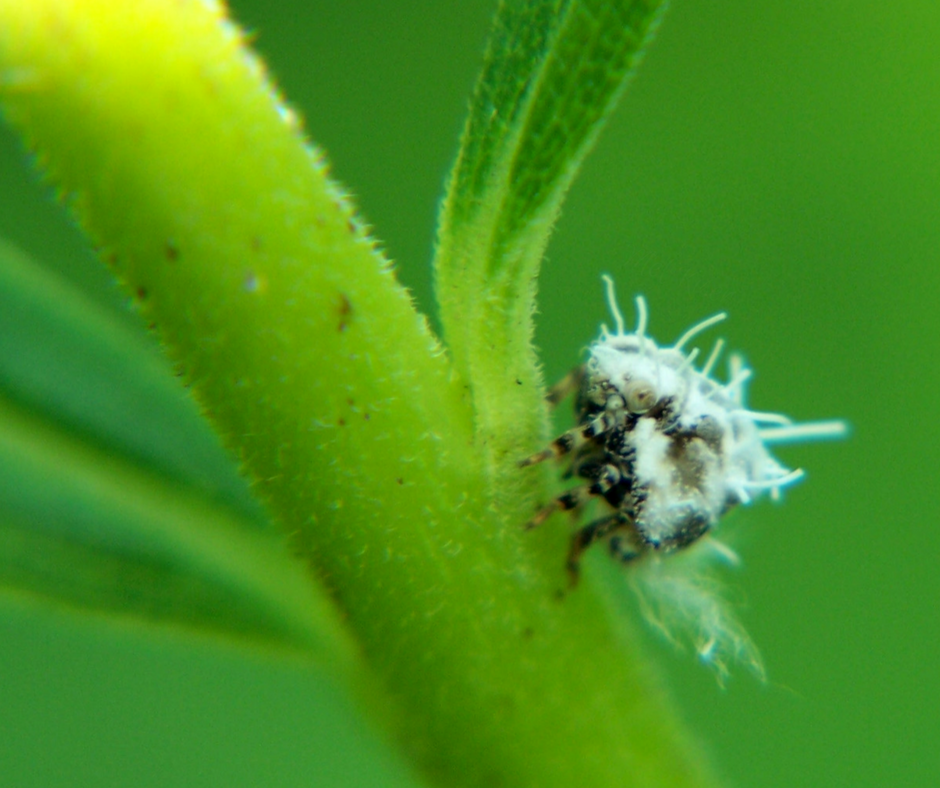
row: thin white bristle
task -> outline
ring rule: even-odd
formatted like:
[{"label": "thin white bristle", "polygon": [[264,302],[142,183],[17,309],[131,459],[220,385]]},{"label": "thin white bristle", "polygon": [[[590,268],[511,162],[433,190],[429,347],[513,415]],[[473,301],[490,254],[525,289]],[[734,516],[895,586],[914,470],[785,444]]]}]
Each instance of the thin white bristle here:
[{"label": "thin white bristle", "polygon": [[717,641],[716,637],[712,637],[697,647],[698,654],[701,659],[706,662],[710,662],[712,661]]},{"label": "thin white bristle", "polygon": [[624,336],[624,320],[617,304],[614,283],[612,278],[608,275],[604,274],[602,278],[605,282],[608,304],[612,316],[613,316],[617,329],[617,336]]},{"label": "thin white bristle", "polygon": [[643,296],[636,296],[637,320],[637,325],[635,333],[640,340],[644,338],[648,320],[647,304]]},{"label": "thin white bristle", "polygon": [[678,351],[690,340],[695,336],[710,327],[726,319],[728,313],[720,312],[708,318],[693,326],[684,333],[674,345],[673,349]]},{"label": "thin white bristle", "polygon": [[677,374],[683,372],[686,368],[690,367],[699,354],[699,348],[694,348],[685,358],[681,365],[677,369]]},{"label": "thin white bristle", "polygon": [[794,441],[821,440],[843,438],[848,432],[848,427],[845,421],[838,420],[812,422],[759,430],[759,436],[766,443],[778,443]]},{"label": "thin white bristle", "polygon": [[788,417],[782,414],[767,412],[761,412],[743,408],[734,411],[734,413],[738,413],[746,415],[756,423],[767,423],[788,426],[792,426],[792,420]]},{"label": "thin white bristle", "polygon": [[733,566],[738,566],[741,562],[740,558],[736,552],[726,544],[716,539],[706,537],[706,543],[711,550],[723,561],[727,564]]},{"label": "thin white bristle", "polygon": [[805,472],[801,469],[795,469],[782,476],[770,479],[762,480],[757,480],[744,482],[744,484],[749,490],[762,489],[778,489],[789,485],[795,482],[804,476]]},{"label": "thin white bristle", "polygon": [[740,368],[725,387],[726,393],[731,394],[740,388],[753,374],[752,370],[748,368]]},{"label": "thin white bristle", "polygon": [[708,377],[717,361],[724,346],[724,340],[719,337],[701,372],[704,377]]}]

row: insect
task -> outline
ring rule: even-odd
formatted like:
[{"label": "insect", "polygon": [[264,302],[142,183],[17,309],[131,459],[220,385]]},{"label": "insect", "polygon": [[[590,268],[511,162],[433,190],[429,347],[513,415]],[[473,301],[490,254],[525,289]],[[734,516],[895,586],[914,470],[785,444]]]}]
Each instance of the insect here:
[{"label": "insect", "polygon": [[548,400],[555,405],[575,390],[576,426],[556,438],[549,446],[519,462],[523,468],[554,458],[571,458],[566,476],[582,480],[538,511],[525,527],[536,528],[557,510],[581,510],[591,499],[604,499],[608,512],[580,528],[572,537],[566,563],[572,584],[577,581],[581,556],[595,542],[606,541],[613,557],[628,564],[651,556],[653,568],[634,577],[645,617],[672,639],[674,630],[691,628],[699,655],[724,675],[727,656],[747,662],[763,676],[758,653],[698,560],[678,561],[664,556],[703,542],[709,546],[696,555],[736,561],[733,551],[709,537],[724,514],[739,504],[748,504],[767,492],[773,499],[803,476],[803,470],[786,468],[772,456],[767,446],[776,443],[844,436],[847,424],[837,420],[795,424],[784,415],[751,410],[744,403],[744,384],[752,374],[738,354],[730,356],[728,381],[722,384],[711,375],[725,344],[719,338],[701,369],[695,367],[699,349],[685,350],[692,339],[727,317],[721,312],[690,327],[672,346],[660,347],[647,333],[647,306],[642,296],[636,298],[637,323],[633,333],[626,333],[610,276],[604,276],[608,305],[617,330],[613,333],[603,324],[599,338],[588,347],[588,360],[549,391]]},{"label": "insect", "polygon": [[691,339],[728,317],[722,311],[690,327],[671,347],[660,347],[647,333],[647,308],[643,296],[637,297],[637,324],[633,333],[626,333],[610,276],[605,276],[608,304],[616,326],[614,334],[602,325],[600,337],[588,347],[588,359],[549,392],[549,401],[557,403],[574,390],[577,425],[554,440],[547,448],[522,460],[522,468],[553,458],[571,457],[567,476],[580,478],[584,483],[563,493],[537,513],[526,525],[533,529],[558,510],[579,510],[591,497],[602,498],[612,511],[582,527],[572,538],[567,564],[573,580],[577,577],[580,555],[593,543],[606,539],[613,556],[628,563],[650,553],[667,553],[686,548],[713,530],[724,513],[738,504],[748,504],[766,492],[778,499],[781,490],[803,477],[802,469],[788,470],[771,455],[767,446],[777,442],[836,437],[846,433],[844,421],[830,421],[796,424],[784,415],[755,411],[745,407],[743,385],[752,374],[737,354],[730,357],[730,379],[724,384],[710,376],[725,344],[719,339],[701,369],[695,367],[699,349],[685,350]]}]

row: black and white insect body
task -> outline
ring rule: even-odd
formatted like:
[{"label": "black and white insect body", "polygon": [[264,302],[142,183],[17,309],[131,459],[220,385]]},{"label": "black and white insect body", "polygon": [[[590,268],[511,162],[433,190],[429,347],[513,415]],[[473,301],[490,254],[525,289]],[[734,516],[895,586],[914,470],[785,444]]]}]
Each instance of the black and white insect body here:
[{"label": "black and white insect body", "polygon": [[[548,448],[521,461],[522,467],[565,456],[572,458],[566,476],[580,478],[585,483],[562,494],[527,522],[528,529],[542,524],[554,511],[579,509],[593,498],[603,498],[611,511],[579,529],[572,538],[567,564],[572,582],[576,581],[581,553],[596,541],[605,540],[615,558],[639,566],[632,579],[647,620],[674,641],[687,634],[701,657],[724,679],[728,660],[744,662],[762,677],[763,671],[757,650],[725,601],[708,568],[714,557],[734,563],[735,553],[709,536],[727,510],[768,493],[773,498],[804,475],[802,470],[789,470],[773,457],[767,447],[772,443],[841,437],[848,431],[842,420],[795,424],[783,415],[750,410],[744,403],[744,384],[751,375],[739,355],[731,355],[729,380],[723,384],[711,376],[724,344],[718,339],[701,369],[695,366],[698,350],[685,350],[694,337],[727,317],[721,312],[692,326],[670,347],[659,347],[647,333],[647,309],[643,297],[637,297],[637,324],[633,333],[626,333],[610,277],[604,276],[609,307],[615,322],[615,333],[602,326],[600,337],[588,347],[589,359],[551,390],[548,398],[554,405],[574,390],[577,425],[553,441]],[[682,557],[658,558],[681,550]]]},{"label": "black and white insect body", "polygon": [[617,330],[612,333],[603,325],[600,336],[589,348],[589,360],[549,393],[555,402],[577,387],[575,406],[578,425],[555,440],[550,447],[521,461],[522,467],[566,454],[572,457],[569,474],[584,479],[586,483],[561,495],[529,521],[528,527],[537,526],[556,510],[578,508],[592,496],[603,497],[614,512],[584,526],[573,538],[568,565],[574,579],[582,551],[595,541],[606,539],[613,555],[627,562],[652,552],[664,553],[687,547],[714,529],[722,515],[738,503],[749,503],[766,492],[776,499],[782,489],[798,480],[804,472],[785,468],[769,452],[768,443],[840,436],[846,431],[841,420],[794,425],[786,416],[749,410],[744,404],[743,385],[751,374],[739,356],[731,356],[729,382],[721,383],[710,376],[724,345],[719,339],[701,370],[694,366],[699,351],[685,348],[694,337],[727,317],[721,312],[692,326],[671,347],[660,347],[646,334],[647,312],[644,298],[637,297],[637,327],[626,334],[610,277],[605,277],[609,305]]}]

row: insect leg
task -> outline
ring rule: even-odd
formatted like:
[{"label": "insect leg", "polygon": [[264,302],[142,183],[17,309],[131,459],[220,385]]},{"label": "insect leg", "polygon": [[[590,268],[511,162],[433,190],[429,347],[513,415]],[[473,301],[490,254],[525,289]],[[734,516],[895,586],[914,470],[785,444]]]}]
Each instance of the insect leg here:
[{"label": "insect leg", "polygon": [[584,485],[570,489],[556,498],[537,512],[524,526],[524,530],[530,530],[542,524],[556,511],[569,511],[583,505],[591,495],[591,485]]},{"label": "insect leg", "polygon": [[587,424],[580,425],[567,431],[557,438],[545,449],[529,456],[519,462],[519,467],[524,468],[554,458],[558,458],[578,449],[592,439],[607,432],[616,425],[618,417],[618,410],[605,410]]},{"label": "insect leg", "polygon": [[546,395],[546,400],[552,407],[556,406],[574,391],[580,388],[584,377],[584,366],[580,365],[571,371],[549,389]]},{"label": "insect leg", "polygon": [[606,537],[616,530],[625,529],[630,525],[630,521],[626,519],[622,513],[618,512],[590,522],[575,533],[571,541],[566,565],[569,575],[571,587],[578,583],[580,558],[584,551],[597,541]]},{"label": "insect leg", "polygon": [[594,460],[581,462],[577,469],[577,474],[590,483],[568,490],[539,511],[533,518],[526,523],[525,529],[529,530],[540,525],[557,510],[568,511],[581,507],[591,496],[605,497],[610,490],[621,481],[622,475],[619,469],[614,465],[609,463],[601,463]]},{"label": "insect leg", "polygon": [[634,534],[628,536],[620,534],[616,534],[610,538],[609,545],[611,556],[623,563],[628,563],[643,555],[644,549]]}]

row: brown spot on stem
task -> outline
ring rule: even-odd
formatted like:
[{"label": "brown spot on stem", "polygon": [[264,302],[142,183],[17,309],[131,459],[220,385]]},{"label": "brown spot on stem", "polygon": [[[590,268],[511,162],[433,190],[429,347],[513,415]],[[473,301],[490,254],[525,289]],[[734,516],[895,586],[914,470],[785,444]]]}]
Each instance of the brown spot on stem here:
[{"label": "brown spot on stem", "polygon": [[340,333],[346,330],[351,320],[353,310],[352,305],[348,297],[343,293],[339,293],[339,302],[338,311],[340,318],[337,329]]},{"label": "brown spot on stem", "polygon": [[174,262],[178,261],[180,255],[180,251],[177,245],[172,241],[167,241],[165,245],[164,253],[167,260]]}]

